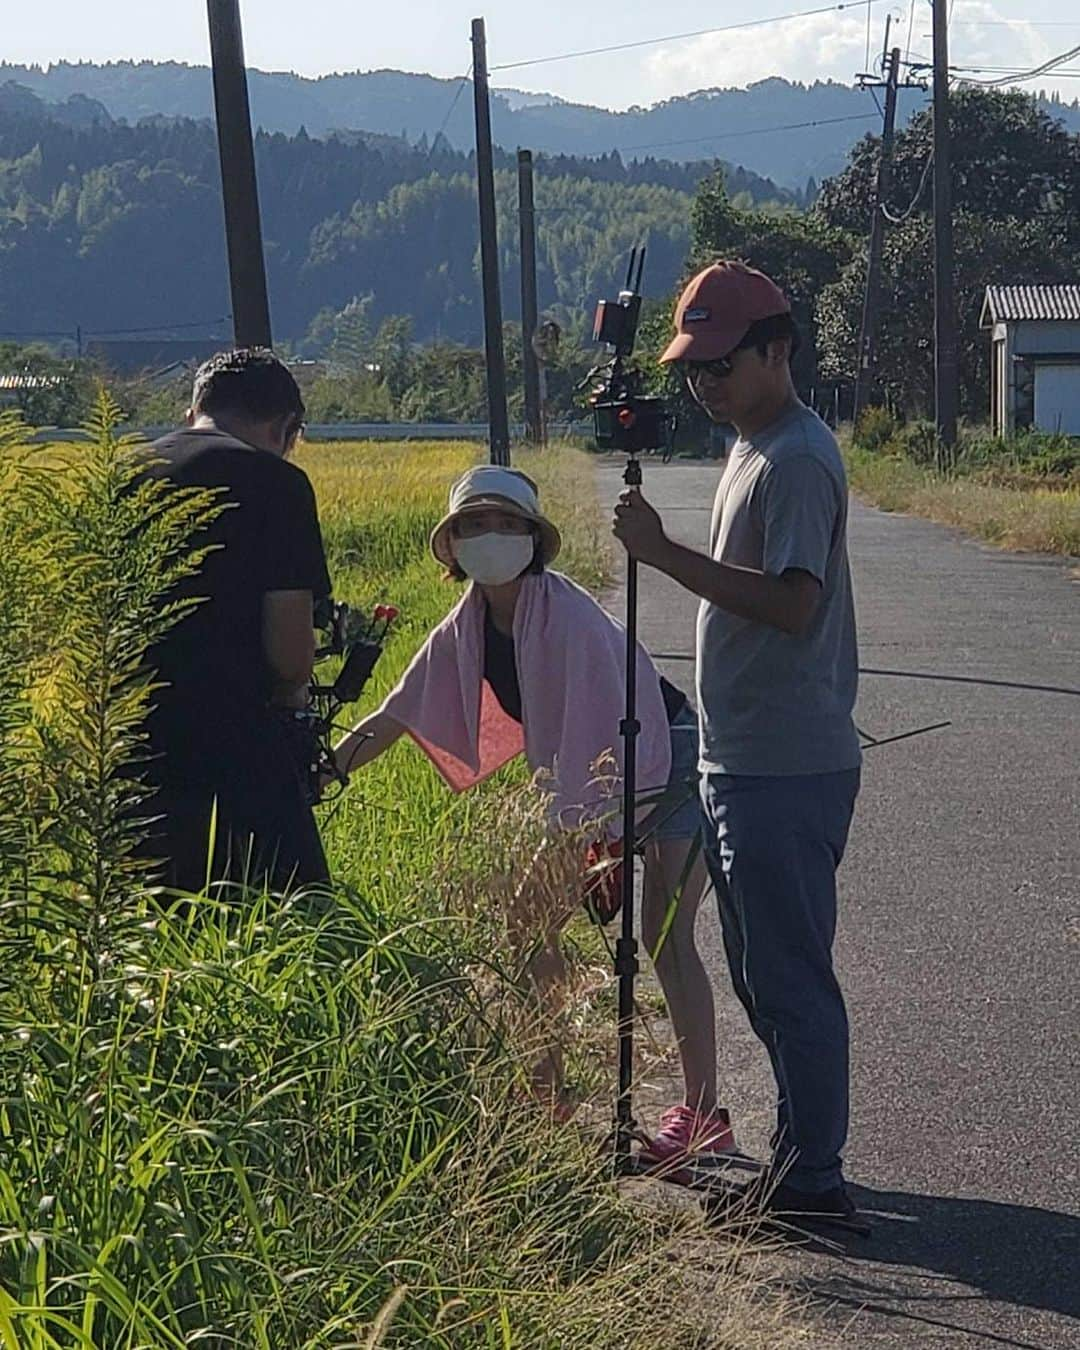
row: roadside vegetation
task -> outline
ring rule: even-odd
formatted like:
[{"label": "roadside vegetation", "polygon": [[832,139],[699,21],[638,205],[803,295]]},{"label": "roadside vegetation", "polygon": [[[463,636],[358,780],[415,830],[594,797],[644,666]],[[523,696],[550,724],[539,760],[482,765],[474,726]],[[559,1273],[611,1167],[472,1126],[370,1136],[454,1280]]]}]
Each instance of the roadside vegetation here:
[{"label": "roadside vegetation", "polygon": [[948,454],[939,443],[932,422],[897,423],[885,409],[870,408],[844,442],[850,483],[855,492],[882,510],[909,512],[960,528],[970,534],[1009,549],[1080,556],[1080,438],[1032,432],[1004,439],[991,436],[986,428],[962,427],[955,450]]},{"label": "roadside vegetation", "polygon": [[[548,845],[536,791],[514,770],[467,798],[450,799],[419,754],[399,745],[325,813],[338,887],[332,895],[248,895],[178,904],[151,892],[131,854],[131,818],[141,807],[131,768],[149,690],[140,662],[166,587],[191,564],[185,539],[211,502],[133,489],[111,406],[99,403],[91,446],[24,449],[25,432],[11,415],[0,420],[0,916],[0,1344],[7,1350],[116,1350],[117,1346],[316,1350],[353,1346],[640,1350],[778,1347],[802,1342],[805,1334],[744,1245],[704,1230],[695,1214],[656,1209],[611,1184],[598,1138],[578,1127],[555,1126],[520,1090],[532,1026],[519,972],[526,951],[509,902],[540,905],[570,884],[579,864],[571,844]],[[345,599],[398,603],[403,614],[364,705],[373,704],[456,593],[425,555],[426,535],[442,511],[447,481],[477,455],[472,445],[308,447],[302,455],[320,496],[333,568]],[[528,461],[567,537],[567,566],[589,584],[604,571],[590,480],[575,453],[557,450]],[[562,1028],[585,1088],[597,1038],[587,943],[575,973],[582,990]]]}]

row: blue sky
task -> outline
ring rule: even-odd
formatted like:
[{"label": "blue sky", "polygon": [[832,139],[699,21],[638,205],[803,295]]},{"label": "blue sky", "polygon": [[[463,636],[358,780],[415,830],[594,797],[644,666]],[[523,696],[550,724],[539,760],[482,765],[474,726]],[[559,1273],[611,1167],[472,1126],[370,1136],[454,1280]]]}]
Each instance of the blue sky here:
[{"label": "blue sky", "polygon": [[[647,39],[821,7],[829,0],[766,0],[754,11],[736,0],[667,0],[662,4],[640,0],[547,0],[531,7],[518,0],[407,0],[396,5],[374,0],[243,0],[248,63],[257,67],[315,75],[332,71],[390,67],[449,76],[462,74],[469,65],[468,35],[471,18],[480,11],[487,20],[491,66],[624,41]],[[775,74],[802,81],[829,77],[846,81],[866,63],[867,7],[849,4],[846,9],[741,30],[666,41],[619,54],[558,61],[493,73],[493,82],[611,107],[645,104],[712,85],[740,85]],[[48,63],[57,60],[140,58],[206,63],[205,0],[48,0],[37,4],[6,1],[0,52],[7,61]],[[954,0],[950,52],[955,63],[986,67],[1029,67],[1080,42],[1080,6],[1073,0]],[[929,0],[895,4],[877,0],[870,8],[869,43],[873,52],[880,51],[886,14],[893,14],[894,39],[917,55],[930,52]],[[1080,56],[1065,67],[1074,74],[1040,80],[1037,87],[1056,88],[1069,99],[1080,96]]]}]

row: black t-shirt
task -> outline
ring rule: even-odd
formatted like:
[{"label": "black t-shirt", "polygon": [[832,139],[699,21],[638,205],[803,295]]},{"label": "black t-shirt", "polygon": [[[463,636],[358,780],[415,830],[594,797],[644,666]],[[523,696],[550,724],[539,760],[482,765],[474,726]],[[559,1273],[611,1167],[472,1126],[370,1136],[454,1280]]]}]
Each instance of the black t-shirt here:
[{"label": "black t-shirt", "polygon": [[[490,608],[485,608],[484,644],[484,675],[492,689],[503,711],[518,722],[522,722],[522,702],[516,666],[513,637],[499,632],[493,621]],[[669,725],[688,704],[686,694],[660,675],[660,685]]]},{"label": "black t-shirt", "polygon": [[522,722],[522,702],[515,658],[515,646],[513,637],[502,633],[497,629],[492,618],[490,607],[486,607],[484,629],[484,675],[504,712],[518,722]]},{"label": "black t-shirt", "polygon": [[216,786],[225,774],[230,782],[258,783],[264,776],[279,777],[290,759],[281,741],[280,723],[267,705],[272,683],[262,647],[262,603],[265,592],[309,589],[316,600],[329,596],[330,586],[312,486],[301,468],[216,430],[183,429],[156,442],[147,475],[183,486],[223,489],[222,499],[230,504],[191,544],[210,548],[198,575],[184,582],[178,593],[184,597],[206,597],[149,652],[148,661],[167,685],[155,696],[156,708],[148,722],[152,749],[163,758],[151,776],[160,782]]}]

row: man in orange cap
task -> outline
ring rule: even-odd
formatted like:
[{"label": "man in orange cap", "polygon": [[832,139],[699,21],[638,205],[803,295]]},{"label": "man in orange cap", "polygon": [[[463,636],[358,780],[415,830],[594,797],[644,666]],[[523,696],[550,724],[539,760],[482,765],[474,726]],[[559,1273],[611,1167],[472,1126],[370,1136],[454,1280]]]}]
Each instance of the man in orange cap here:
[{"label": "man in orange cap", "polygon": [[767,276],[740,263],[723,261],[704,269],[685,288],[675,313],[676,335],[660,359],[678,365],[694,398],[714,421],[734,424],[740,437],[729,454],[716,495],[708,555],[670,541],[659,516],[635,488],[621,494],[613,529],[631,555],[671,576],[701,598],[697,627],[697,691],[701,730],[701,768],[707,860],[716,887],[731,977],[755,1032],[768,1049],[779,1092],[768,1205],[776,1210],[850,1217],[854,1208],[844,1186],[841,1157],[848,1126],[848,1023],[831,956],[836,917],[836,871],[845,847],[859,784],[861,753],[852,715],[857,683],[856,635],[846,541],[847,489],[843,465],[833,433],[796,396],[788,363],[799,339],[787,299]]}]

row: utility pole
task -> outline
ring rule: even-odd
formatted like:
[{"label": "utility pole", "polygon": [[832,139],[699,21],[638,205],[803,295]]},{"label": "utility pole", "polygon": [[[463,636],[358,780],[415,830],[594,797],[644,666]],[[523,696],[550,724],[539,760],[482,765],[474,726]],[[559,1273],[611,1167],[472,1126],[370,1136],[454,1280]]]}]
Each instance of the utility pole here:
[{"label": "utility pole", "polygon": [[863,309],[859,343],[859,358],[854,391],[853,422],[857,422],[864,407],[875,396],[876,344],[880,298],[880,279],[884,226],[883,208],[890,193],[892,159],[901,53],[898,47],[890,52],[885,83],[885,101],[881,150],[873,206]]},{"label": "utility pole", "polygon": [[538,317],[535,222],[532,152],[525,149],[518,149],[518,181],[522,339],[525,418],[527,439],[533,444],[540,444],[543,438],[541,420],[540,369],[533,343]]},{"label": "utility pole", "polygon": [[951,184],[951,153],[949,119],[948,58],[948,0],[933,0],[933,175],[935,354],[935,415],[939,442],[949,453],[955,445],[957,413],[957,350]]},{"label": "utility pole", "polygon": [[235,339],[236,347],[272,347],[272,337],[248,92],[244,59],[239,0],[207,0],[215,103]]},{"label": "utility pole", "polygon": [[490,460],[492,464],[510,465],[505,363],[499,278],[499,267],[488,83],[485,24],[482,18],[472,20],[473,83],[476,137],[477,170],[489,425]]}]

